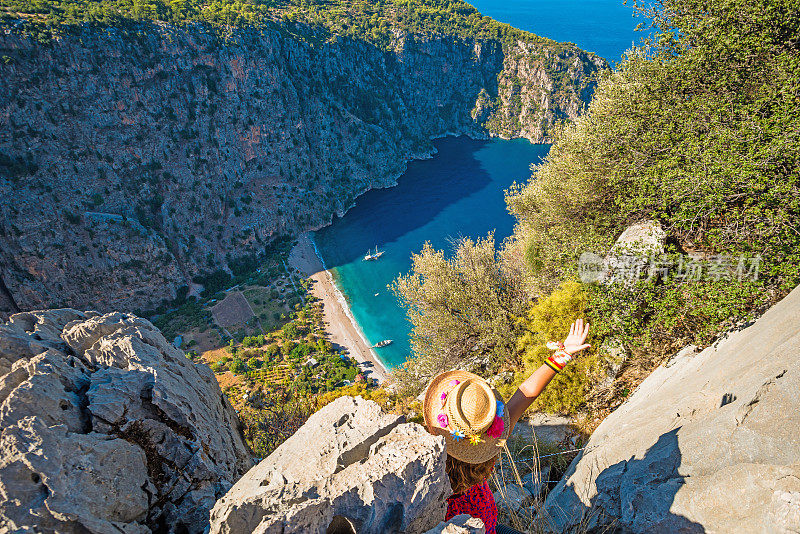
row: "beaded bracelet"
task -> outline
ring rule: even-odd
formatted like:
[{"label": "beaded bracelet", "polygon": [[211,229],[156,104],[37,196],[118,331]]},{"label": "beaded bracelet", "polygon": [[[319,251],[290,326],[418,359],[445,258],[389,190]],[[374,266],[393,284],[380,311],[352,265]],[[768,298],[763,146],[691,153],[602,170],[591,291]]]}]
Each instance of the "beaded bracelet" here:
[{"label": "beaded bracelet", "polygon": [[560,342],[549,342],[546,344],[547,348],[556,351],[546,359],[545,364],[557,373],[561,371],[566,364],[572,359],[572,355],[566,351],[563,342],[559,341]]}]

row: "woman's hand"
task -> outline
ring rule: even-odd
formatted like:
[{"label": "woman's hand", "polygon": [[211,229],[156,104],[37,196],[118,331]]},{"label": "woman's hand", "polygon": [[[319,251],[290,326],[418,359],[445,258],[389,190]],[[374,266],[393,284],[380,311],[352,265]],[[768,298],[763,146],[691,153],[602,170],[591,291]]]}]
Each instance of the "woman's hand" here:
[{"label": "woman's hand", "polygon": [[[506,405],[509,414],[511,430],[527,408],[533,403],[537,396],[541,393],[556,374],[570,359],[572,355],[591,346],[585,342],[588,335],[589,325],[584,323],[583,319],[578,319],[571,325],[569,333],[563,344],[564,350],[556,350],[555,354],[550,356],[546,362],[522,383]],[[550,342],[547,347],[552,348]]]},{"label": "woman's hand", "polygon": [[571,355],[590,347],[592,345],[584,343],[588,335],[589,329],[589,324],[584,324],[583,319],[577,319],[571,326],[567,337],[564,342],[564,349]]}]

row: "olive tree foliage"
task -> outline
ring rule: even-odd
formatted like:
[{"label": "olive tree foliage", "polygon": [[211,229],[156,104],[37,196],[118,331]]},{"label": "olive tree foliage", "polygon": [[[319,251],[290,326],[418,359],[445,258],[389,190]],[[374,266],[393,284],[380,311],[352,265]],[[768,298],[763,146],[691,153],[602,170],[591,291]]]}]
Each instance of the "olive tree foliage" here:
[{"label": "olive tree foliage", "polygon": [[516,348],[517,340],[529,301],[522,284],[523,273],[499,260],[493,233],[484,238],[475,240],[464,238],[455,243],[452,257],[426,243],[420,253],[412,255],[412,271],[394,280],[392,289],[406,308],[408,318],[412,324],[411,343],[413,353],[404,366],[393,371],[392,378],[399,393],[415,394],[422,390],[429,379],[437,373],[456,368],[489,371],[497,370],[501,365],[518,361]]},{"label": "olive tree foliage", "polygon": [[706,343],[729,323],[755,313],[800,283],[800,10],[800,0],[656,0],[640,7],[652,22],[655,33],[601,80],[586,114],[560,132],[545,161],[535,168],[531,182],[508,191],[507,203],[519,222],[515,237],[530,270],[530,285],[535,294],[548,294],[563,281],[576,277],[578,256],[586,250],[604,255],[626,226],[642,220],[657,220],[668,233],[667,250],[673,263],[692,253],[705,257],[761,256],[759,280],[688,280],[666,275],[627,288],[596,286],[589,288],[588,312],[597,336],[609,334],[648,353],[671,351],[685,343]]},{"label": "olive tree foliage", "polygon": [[574,272],[575,257],[586,249],[605,250],[628,224],[644,219],[657,219],[684,250],[759,253],[769,258],[769,274],[794,279],[800,258],[800,169],[800,0],[659,0],[646,4],[657,34],[631,53],[600,82],[586,115],[562,131],[544,163],[535,168],[533,179],[526,186],[511,191],[507,201],[524,234],[528,262],[549,290],[568,272]]}]

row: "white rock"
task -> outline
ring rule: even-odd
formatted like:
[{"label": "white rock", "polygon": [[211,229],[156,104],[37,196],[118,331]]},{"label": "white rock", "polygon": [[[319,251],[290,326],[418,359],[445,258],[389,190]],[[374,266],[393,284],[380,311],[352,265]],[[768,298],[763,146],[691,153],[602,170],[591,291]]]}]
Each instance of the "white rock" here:
[{"label": "white rock", "polygon": [[478,518],[472,517],[466,514],[462,514],[453,517],[448,521],[444,521],[440,523],[435,527],[424,533],[426,534],[484,534],[485,530],[483,522]]},{"label": "white rock", "polygon": [[664,247],[666,239],[666,233],[657,221],[644,221],[628,226],[617,239],[611,251],[611,255],[618,254],[659,254],[664,252]]},{"label": "white rock", "polygon": [[624,403],[601,423],[580,455],[571,464],[564,478],[549,494],[545,505],[555,530],[560,532],[576,526],[587,517],[590,526],[612,518],[623,528],[638,532],[796,532],[800,516],[800,399],[800,287],[794,291],[749,327],[734,333],[699,354],[688,348],[654,371]]},{"label": "white rock", "polygon": [[32,528],[62,532],[109,532],[144,533],[166,524],[170,529],[201,533],[208,526],[208,509],[252,464],[242,438],[238,418],[206,366],[194,366],[147,321],[131,315],[116,313],[104,315],[67,309],[17,314],[0,327],[0,361],[8,364],[0,378],[0,495],[13,495],[14,499],[0,502],[0,527],[22,532]]},{"label": "white rock", "polygon": [[341,397],[313,415],[300,430],[249,472],[215,505],[211,513],[211,533],[257,532],[262,533],[324,533],[332,522],[347,519],[360,534],[392,532],[422,533],[444,518],[446,498],[452,493],[444,470],[445,459],[443,438],[431,435],[420,425],[403,423],[400,417],[383,413],[377,403],[357,397]]},{"label": "white rock", "polygon": [[569,417],[539,412],[534,412],[529,417],[521,419],[514,428],[513,434],[516,436],[521,436],[529,440],[536,440],[543,443],[557,445],[566,441],[575,431],[572,429],[573,419]]}]

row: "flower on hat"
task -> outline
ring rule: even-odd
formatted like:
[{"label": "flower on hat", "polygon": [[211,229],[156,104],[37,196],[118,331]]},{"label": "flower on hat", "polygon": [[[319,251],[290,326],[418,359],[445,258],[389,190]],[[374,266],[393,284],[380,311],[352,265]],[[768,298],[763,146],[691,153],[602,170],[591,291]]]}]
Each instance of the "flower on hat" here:
[{"label": "flower on hat", "polygon": [[459,442],[461,440],[465,437],[463,433],[460,430],[456,429],[451,432],[451,436],[452,438],[455,442]]},{"label": "flower on hat", "polygon": [[479,434],[470,434],[469,436],[469,440],[472,445],[476,445],[483,442]]},{"label": "flower on hat", "polygon": [[449,424],[448,416],[444,413],[440,413],[437,417],[437,420],[441,428],[447,428]]},{"label": "flower on hat", "polygon": [[502,417],[496,416],[490,428],[486,431],[486,435],[487,435],[493,438],[498,438],[502,435],[504,428],[504,421]]}]

